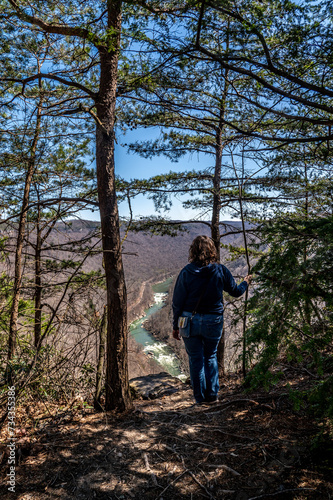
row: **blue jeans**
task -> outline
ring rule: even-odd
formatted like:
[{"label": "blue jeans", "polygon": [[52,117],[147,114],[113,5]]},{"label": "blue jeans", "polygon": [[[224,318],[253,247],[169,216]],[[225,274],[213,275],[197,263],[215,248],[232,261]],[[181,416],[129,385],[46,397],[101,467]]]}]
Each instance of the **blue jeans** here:
[{"label": "blue jeans", "polygon": [[[223,315],[205,314],[196,314],[193,318],[191,323],[189,337],[183,337],[187,353],[189,357],[189,364],[191,380],[195,401],[199,403],[216,399],[219,388],[219,381],[217,357],[217,348],[222,334],[223,324]],[[192,313],[183,311],[182,316],[192,317]]]}]

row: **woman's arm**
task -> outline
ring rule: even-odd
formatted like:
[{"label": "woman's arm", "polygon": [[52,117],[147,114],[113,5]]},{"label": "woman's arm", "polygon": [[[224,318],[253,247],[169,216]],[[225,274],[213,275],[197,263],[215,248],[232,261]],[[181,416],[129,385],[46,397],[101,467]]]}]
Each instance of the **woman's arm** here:
[{"label": "woman's arm", "polygon": [[251,281],[252,277],[252,275],[248,275],[245,277],[243,282],[239,285],[237,285],[237,284],[231,273],[226,267],[222,265],[223,271],[223,282],[224,290],[232,296],[235,297],[239,297],[245,292]]},{"label": "woman's arm", "polygon": [[185,278],[185,274],[182,269],[179,275],[176,282],[173,294],[172,308],[173,310],[173,330],[176,331],[178,330],[178,319],[183,311],[183,307],[185,303],[187,295],[187,292]]}]

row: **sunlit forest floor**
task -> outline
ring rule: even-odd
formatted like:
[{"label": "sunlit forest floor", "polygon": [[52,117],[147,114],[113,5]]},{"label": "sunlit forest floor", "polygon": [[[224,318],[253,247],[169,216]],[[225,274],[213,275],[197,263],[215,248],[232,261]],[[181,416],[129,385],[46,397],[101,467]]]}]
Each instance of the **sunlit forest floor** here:
[{"label": "sunlit forest floor", "polygon": [[194,406],[190,387],[186,385],[172,395],[154,400],[134,400],[134,410],[124,415],[95,413],[78,401],[69,407],[57,408],[47,405],[33,405],[17,412],[17,445],[19,464],[16,470],[16,494],[7,491],[6,476],[6,451],[2,456],[1,498],[34,499],[137,499],[141,500],[212,499],[240,500],[259,499],[329,499],[333,497],[331,443],[318,441],[318,433],[324,432],[323,424],[319,425],[302,410],[296,412],[287,394],[287,381],[300,389],[308,383],[303,375],[290,374],[288,379],[269,393],[262,391],[244,394],[241,389],[240,380],[236,375],[229,377],[222,388],[220,402],[209,406]]}]

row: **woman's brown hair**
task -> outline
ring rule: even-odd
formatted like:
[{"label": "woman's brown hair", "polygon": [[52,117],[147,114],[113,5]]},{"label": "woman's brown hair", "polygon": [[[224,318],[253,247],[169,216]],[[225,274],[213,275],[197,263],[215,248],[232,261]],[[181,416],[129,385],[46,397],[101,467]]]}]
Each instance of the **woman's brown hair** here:
[{"label": "woman's brown hair", "polygon": [[193,241],[190,247],[189,252],[189,262],[194,262],[201,266],[205,266],[213,262],[217,262],[217,252],[213,240],[207,236],[197,236]]}]

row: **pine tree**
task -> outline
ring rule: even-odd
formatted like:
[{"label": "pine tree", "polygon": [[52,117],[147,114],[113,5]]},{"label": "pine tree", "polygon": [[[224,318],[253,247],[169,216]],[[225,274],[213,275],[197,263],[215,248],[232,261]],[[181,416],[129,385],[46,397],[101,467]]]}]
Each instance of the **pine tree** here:
[{"label": "pine tree", "polygon": [[12,19],[16,19],[17,29],[20,33],[29,33],[33,31],[45,35],[52,40],[52,49],[49,54],[49,64],[38,73],[28,71],[17,78],[12,77],[7,78],[21,89],[36,79],[48,81],[51,86],[61,85],[65,91],[61,94],[54,94],[53,110],[66,116],[88,112],[96,122],[96,156],[98,192],[101,220],[105,269],[107,284],[108,322],[107,373],[106,408],[124,410],[130,406],[128,383],[127,353],[126,292],[121,254],[119,231],[119,219],[115,186],[114,163],[114,129],[117,80],[117,69],[120,44],[122,3],[116,0],[109,0],[105,2],[92,1],[83,9],[80,2],[71,1],[61,6],[52,1],[35,2],[33,6],[27,6],[25,2],[10,0],[2,3],[4,8],[2,16],[10,24]]},{"label": "pine tree", "polygon": [[[332,379],[331,350],[333,332],[332,325],[333,304],[332,300],[333,274],[332,259],[333,255],[332,226],[332,176],[327,158],[319,153],[318,148],[311,148],[300,145],[277,155],[271,161],[271,172],[275,187],[285,194],[285,205],[276,207],[274,216],[262,224],[261,229],[267,251],[259,260],[255,267],[257,288],[250,302],[251,325],[247,333],[248,351],[249,361],[255,364],[247,379],[254,385],[262,382],[268,386],[280,376],[278,369],[281,362],[296,364],[305,372],[312,374],[320,379],[319,388],[323,385],[330,386],[328,381]],[[332,394],[328,391],[325,398],[326,410],[332,406]]]}]

